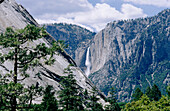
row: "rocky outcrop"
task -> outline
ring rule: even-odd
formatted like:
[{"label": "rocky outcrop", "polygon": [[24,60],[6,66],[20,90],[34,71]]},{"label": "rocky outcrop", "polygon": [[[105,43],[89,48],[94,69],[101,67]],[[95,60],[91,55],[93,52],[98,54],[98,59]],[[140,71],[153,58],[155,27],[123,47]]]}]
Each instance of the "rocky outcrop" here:
[{"label": "rocky outcrop", "polygon": [[[118,93],[118,99],[122,101],[129,101],[133,92],[135,88],[140,87],[143,91],[147,86],[155,84],[158,85],[164,95],[166,86],[170,81],[169,73],[170,71],[170,35],[169,37],[170,29],[170,9],[168,9],[163,11],[157,15],[153,17],[134,19],[136,20],[125,20],[115,21],[107,24],[107,26],[95,36],[90,45],[87,45],[86,48],[90,47],[90,58],[92,66],[90,78],[94,83],[99,88],[106,94],[108,93],[110,87],[112,86],[116,87]],[[80,47],[76,51],[76,56],[75,61],[80,62],[77,64],[81,64],[80,61],[82,61],[86,52],[81,50],[85,49]]]},{"label": "rocky outcrop", "polygon": [[45,24],[46,30],[57,40],[64,40],[67,45],[68,43],[69,47],[65,49],[68,54],[74,59],[77,64],[77,66],[81,67],[84,73],[86,69],[85,63],[86,53],[87,50],[86,50],[88,46],[92,41],[91,41],[94,37],[96,33],[90,31],[86,29],[76,25],[63,23],[58,23],[60,24],[54,23],[56,24]]},{"label": "rocky outcrop", "polygon": [[74,60],[75,58],[75,50],[79,47],[83,47],[87,44],[89,44],[90,40],[94,38],[94,35],[97,34],[86,29],[76,25],[63,23],[58,23],[60,24],[54,23],[56,24],[46,24],[45,27],[46,25],[46,30],[57,40],[64,40],[66,44],[70,45],[69,46],[66,50],[68,54],[72,56],[73,58]]},{"label": "rocky outcrop", "polygon": [[[45,65],[39,66],[33,69],[31,69],[27,72],[30,74],[30,77],[22,82],[24,82],[24,84],[29,85],[38,83],[40,85],[45,87],[47,85],[53,85],[56,90],[60,90],[61,88],[61,86],[59,82],[61,76],[66,76],[63,73],[64,70],[69,64],[74,62],[71,58],[70,56],[65,53],[59,53],[55,55],[54,56],[55,60],[56,60],[54,64],[50,66]],[[37,23],[33,18],[22,6],[17,4],[14,0],[6,0],[0,4],[0,33],[2,33],[5,31],[6,27],[12,27],[16,29],[20,29],[23,28],[28,24],[33,24],[37,26],[39,25]],[[83,89],[87,89],[89,91],[93,88],[91,87],[95,87],[91,82],[78,67],[74,66],[71,67],[71,68],[79,86]],[[3,64],[0,64],[0,72],[1,74],[5,74],[11,70],[13,69],[12,61],[7,61]],[[43,39],[39,40],[29,43],[30,47],[31,46],[41,43],[44,43],[50,47],[50,43],[48,41],[53,38],[49,35],[46,40],[44,37]],[[99,91],[97,92],[100,96],[101,97],[100,102],[104,104],[105,102],[104,100],[105,96]],[[5,50],[1,48],[0,48],[0,53],[5,53],[9,50]],[[39,99],[41,100],[41,98],[37,98],[37,101],[34,102],[40,102]],[[36,75],[38,73],[41,75]]]}]

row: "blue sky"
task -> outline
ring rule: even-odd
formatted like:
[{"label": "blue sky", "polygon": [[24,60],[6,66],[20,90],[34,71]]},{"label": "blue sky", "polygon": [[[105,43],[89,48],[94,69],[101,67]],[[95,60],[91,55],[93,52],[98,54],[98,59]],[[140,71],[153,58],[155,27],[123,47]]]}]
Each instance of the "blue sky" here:
[{"label": "blue sky", "polygon": [[17,2],[18,3],[23,5],[33,16],[37,21],[37,22],[41,24],[44,23],[58,23],[63,22],[75,24],[79,25],[86,28],[90,30],[97,31],[97,32],[104,28],[106,24],[115,20],[129,19],[143,17],[151,16],[155,15],[161,11],[165,9],[170,8],[170,0],[16,0]]}]

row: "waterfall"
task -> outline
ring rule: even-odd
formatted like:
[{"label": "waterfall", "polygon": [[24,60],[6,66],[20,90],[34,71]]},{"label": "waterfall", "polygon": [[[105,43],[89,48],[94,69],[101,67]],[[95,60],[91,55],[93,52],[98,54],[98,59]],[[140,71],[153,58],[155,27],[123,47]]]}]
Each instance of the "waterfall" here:
[{"label": "waterfall", "polygon": [[88,77],[90,73],[90,69],[91,65],[89,57],[89,53],[90,47],[88,47],[86,55],[86,59],[85,64],[87,68],[85,72],[86,76]]}]

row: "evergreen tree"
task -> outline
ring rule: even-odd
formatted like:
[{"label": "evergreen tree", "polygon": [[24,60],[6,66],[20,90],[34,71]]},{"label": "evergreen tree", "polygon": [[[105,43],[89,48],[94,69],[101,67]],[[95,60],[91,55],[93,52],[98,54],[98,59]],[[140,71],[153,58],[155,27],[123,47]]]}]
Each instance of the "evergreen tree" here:
[{"label": "evergreen tree", "polygon": [[54,95],[55,95],[55,94],[54,90],[52,86],[48,85],[45,90],[43,94],[44,95],[42,101],[43,102],[39,105],[35,105],[35,106],[34,110],[39,111],[57,111],[58,109],[58,104],[57,100]]},{"label": "evergreen tree", "polygon": [[[28,25],[23,29],[15,30],[15,31],[11,28],[7,28],[5,33],[0,34],[0,46],[5,49],[10,50],[5,54],[0,54],[0,64],[2,64],[6,61],[12,61],[14,69],[4,76],[4,75],[1,76],[0,85],[0,96],[2,100],[3,104],[5,104],[5,108],[9,108],[12,111],[16,111],[17,109],[30,108],[31,105],[33,100],[34,99],[39,95],[40,97],[40,93],[42,88],[40,87],[35,87],[34,85],[27,87],[19,82],[17,81],[22,81],[29,77],[29,74],[27,74],[27,70],[35,67],[38,65],[40,65],[39,60],[42,58],[46,59],[45,60],[45,64],[49,65],[53,63],[54,63],[54,61],[53,57],[54,53],[60,49],[60,47],[58,43],[54,42],[51,47],[47,47],[44,42],[37,45],[35,44],[29,47],[29,43],[37,40],[47,35],[47,34],[44,29],[44,28],[35,27],[34,25]],[[19,79],[18,76],[22,77],[24,78]]]},{"label": "evergreen tree", "polygon": [[148,111],[149,109],[150,100],[149,99],[147,96],[147,95],[144,94],[140,99],[141,100],[135,101],[130,102],[132,103],[127,103],[125,106],[125,107],[124,111]]},{"label": "evergreen tree", "polygon": [[97,93],[97,89],[95,88],[94,87],[89,95],[89,100],[86,106],[87,108],[92,109],[89,111],[104,111],[104,110],[101,104],[99,102],[98,104],[99,98],[98,99],[97,95],[96,91]]},{"label": "evergreen tree", "polygon": [[151,91],[151,99],[157,101],[161,98],[161,92],[158,87],[158,86],[154,84]]},{"label": "evergreen tree", "polygon": [[151,92],[151,88],[148,86],[145,91],[145,93],[147,96],[147,97],[151,98],[152,97]]},{"label": "evergreen tree", "polygon": [[163,109],[160,111],[170,111],[170,98],[168,98],[168,96],[161,95],[163,96],[160,98],[158,102],[156,102],[156,106],[160,109]]},{"label": "evergreen tree", "polygon": [[[143,94],[143,92],[138,88],[137,88],[132,96],[134,98],[131,100],[135,101],[139,100]],[[149,90],[149,89],[148,88],[148,90]]]},{"label": "evergreen tree", "polygon": [[143,94],[141,98],[137,101],[132,101],[131,103],[127,103],[125,106],[125,108],[121,111],[170,111],[170,98],[169,100],[167,96],[162,96],[160,100],[158,101],[150,101],[149,97],[146,96],[148,95]]},{"label": "evergreen tree", "polygon": [[146,95],[151,99],[149,100],[153,100],[158,101],[161,97],[161,92],[158,87],[158,86],[154,84],[151,89],[150,87],[147,88],[145,94],[146,92]]},{"label": "evergreen tree", "polygon": [[111,105],[107,105],[105,108],[106,111],[120,111],[121,110],[117,102],[116,95],[115,96],[115,91],[114,87],[112,87],[109,93],[110,95],[111,96],[107,98],[107,100],[110,104]]},{"label": "evergreen tree", "polygon": [[81,96],[80,95],[79,86],[77,84],[75,78],[74,80],[74,75],[72,74],[73,72],[71,71],[70,66],[67,68],[66,68],[64,73],[69,75],[67,76],[62,77],[62,79],[60,83],[61,83],[63,88],[62,90],[58,92],[59,94],[59,96],[58,96],[60,100],[59,99],[59,104],[62,110],[65,111],[77,111],[85,109],[83,107],[83,101]]},{"label": "evergreen tree", "polygon": [[168,94],[169,99],[170,97],[170,84],[168,84],[166,91]]},{"label": "evergreen tree", "polygon": [[88,93],[87,89],[85,89],[84,94],[84,98],[87,99],[88,97]]}]

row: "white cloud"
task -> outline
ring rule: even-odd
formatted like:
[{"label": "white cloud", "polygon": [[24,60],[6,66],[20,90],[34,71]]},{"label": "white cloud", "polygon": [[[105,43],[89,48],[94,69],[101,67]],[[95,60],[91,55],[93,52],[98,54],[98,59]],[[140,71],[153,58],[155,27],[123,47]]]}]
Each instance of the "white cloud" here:
[{"label": "white cloud", "polygon": [[130,4],[123,4],[121,10],[124,15],[124,18],[127,19],[135,18],[142,17],[146,17],[147,15],[142,12],[144,11],[140,8],[138,8]]},{"label": "white cloud", "polygon": [[121,10],[121,11],[116,10],[115,8],[110,6],[110,5],[104,3],[102,4],[97,4],[89,11],[84,12],[70,13],[66,15],[62,15],[61,17],[58,17],[56,21],[71,23],[77,24],[75,23],[81,24],[85,24],[83,25],[89,26],[93,28],[97,31],[99,31],[104,28],[107,23],[113,21],[113,20],[128,19],[140,17],[146,17],[147,15],[143,13],[143,10],[132,5],[128,4],[123,4]]},{"label": "white cloud", "polygon": [[81,23],[97,23],[106,22],[111,20],[120,18],[122,15],[121,13],[114,8],[109,5],[104,3],[105,4],[96,4],[96,6],[91,10],[86,12],[80,13],[79,12],[75,18],[75,20]]},{"label": "white cloud", "polygon": [[52,18],[55,20],[42,20],[38,19],[38,22],[41,23],[47,22],[47,23],[51,22],[52,23],[56,21],[57,22],[63,22],[75,24],[83,24],[87,26],[91,27],[97,31],[99,31],[103,28],[104,28],[107,23],[114,20],[123,19],[123,17],[122,13],[121,13],[114,8],[109,6],[108,4],[95,4],[97,5],[92,8],[92,9],[85,12],[68,13],[68,14],[61,15],[59,16],[54,14],[50,15],[50,14],[43,15],[43,18]]},{"label": "white cloud", "polygon": [[[86,0],[57,0],[57,2],[56,4],[56,0],[51,0],[47,1],[43,0],[26,0],[22,1],[31,12],[32,13],[34,13],[34,16],[38,22],[39,23],[56,23],[63,22],[80,25],[90,30],[95,29],[95,31],[99,31],[104,28],[107,23],[112,21],[114,20],[123,19],[127,19],[146,16],[147,15],[143,13],[143,10],[132,5],[128,4],[123,4],[121,10],[122,11],[119,11],[109,5],[105,3],[98,3],[94,6],[91,4]],[[35,2],[34,5],[30,5],[33,4],[30,2]],[[19,1],[21,0],[16,0]]]},{"label": "white cloud", "polygon": [[132,2],[138,4],[148,5],[152,5],[160,7],[170,7],[170,0],[123,0],[126,2]]}]

